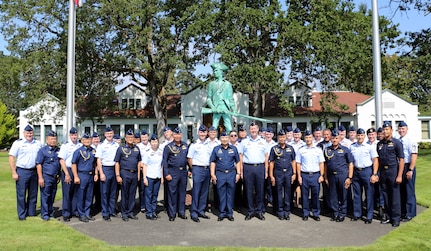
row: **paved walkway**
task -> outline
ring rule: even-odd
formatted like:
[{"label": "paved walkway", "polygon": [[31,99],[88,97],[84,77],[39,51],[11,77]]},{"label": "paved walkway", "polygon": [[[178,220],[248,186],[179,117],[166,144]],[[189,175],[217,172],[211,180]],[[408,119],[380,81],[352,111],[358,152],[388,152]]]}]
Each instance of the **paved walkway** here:
[{"label": "paved walkway", "polygon": [[[200,223],[193,222],[190,218],[183,220],[177,217],[174,222],[169,222],[166,212],[160,212],[160,219],[153,221],[145,219],[145,214],[138,213],[139,220],[131,220],[124,223],[121,218],[112,218],[112,222],[105,222],[100,214],[95,215],[96,221],[87,223],[80,222],[77,218],[73,218],[70,222],[66,224],[88,235],[114,245],[141,246],[166,245],[171,246],[227,246],[250,247],[279,247],[304,248],[342,246],[361,246],[373,243],[378,238],[395,229],[390,225],[382,225],[378,220],[374,220],[372,224],[366,224],[362,221],[353,222],[348,218],[342,223],[331,222],[328,216],[321,216],[321,221],[317,222],[310,218],[307,222],[302,221],[300,209],[295,209],[289,221],[281,221],[276,217],[268,213],[264,214],[267,220],[261,221],[255,218],[249,221],[244,221],[244,214],[234,212],[235,221],[231,222],[226,219],[218,223],[216,214],[207,213],[212,218],[208,220],[202,219]],[[418,213],[425,209],[418,206]]]}]

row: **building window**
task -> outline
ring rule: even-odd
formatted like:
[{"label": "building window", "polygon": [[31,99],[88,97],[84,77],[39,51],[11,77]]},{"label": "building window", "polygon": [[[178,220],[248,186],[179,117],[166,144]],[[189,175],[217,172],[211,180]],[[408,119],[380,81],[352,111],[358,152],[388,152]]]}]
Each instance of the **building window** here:
[{"label": "building window", "polygon": [[135,108],[134,105],[134,99],[129,99],[128,109],[134,109]]},{"label": "building window", "polygon": [[121,106],[122,109],[127,109],[127,99],[122,99]]},{"label": "building window", "polygon": [[191,141],[189,142],[193,142],[194,141],[193,136],[193,127],[192,125],[188,125],[187,128],[187,139]]},{"label": "building window", "polygon": [[136,99],[136,109],[142,109],[142,104],[141,99]]},{"label": "building window", "polygon": [[429,121],[421,121],[421,129],[422,139],[430,139],[430,126]]},{"label": "building window", "polygon": [[296,96],[296,103],[295,101],[296,106],[301,106],[302,101],[301,96]]},{"label": "building window", "polygon": [[292,123],[290,122],[286,122],[288,123],[282,123],[282,129],[287,130],[285,129],[289,126],[292,127]]},{"label": "building window", "polygon": [[51,129],[52,131],[52,126],[50,125],[45,125],[44,128],[44,132],[46,136]]},{"label": "building window", "polygon": [[153,124],[153,130],[152,128],[153,131],[151,132],[157,135],[158,133],[157,128],[157,124]]},{"label": "building window", "polygon": [[99,135],[101,143],[102,141],[103,143],[104,138],[105,139],[104,135],[106,127],[105,125],[98,125],[97,128],[97,132]]},{"label": "building window", "polygon": [[125,127],[125,134],[123,135],[127,135],[126,134],[130,128],[134,133],[134,125],[132,124],[126,124]]},{"label": "building window", "polygon": [[61,143],[64,142],[64,137],[63,126],[61,125],[57,125],[56,128],[57,138],[57,142]]},{"label": "building window", "polygon": [[39,140],[40,140],[41,133],[41,129],[40,125],[35,125],[34,128],[34,137]]},{"label": "building window", "polygon": [[320,123],[312,123],[312,132],[314,132],[314,131],[317,127],[321,127],[319,128],[323,130],[323,128],[322,128]]},{"label": "building window", "polygon": [[120,135],[120,125],[111,125],[111,127],[114,132],[114,134],[116,134]]},{"label": "building window", "polygon": [[303,133],[307,128],[307,123],[305,122],[299,122],[298,124],[297,122],[297,126]]},{"label": "building window", "polygon": [[147,133],[151,133],[149,131],[149,125],[147,124],[139,124],[139,131],[141,132],[143,130],[147,131]]}]

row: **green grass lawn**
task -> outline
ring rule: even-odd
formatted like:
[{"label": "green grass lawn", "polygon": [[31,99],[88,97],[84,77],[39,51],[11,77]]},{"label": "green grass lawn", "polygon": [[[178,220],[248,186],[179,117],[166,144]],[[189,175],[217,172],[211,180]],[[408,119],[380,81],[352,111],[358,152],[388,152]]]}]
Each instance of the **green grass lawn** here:
[{"label": "green grass lawn", "polygon": [[[15,185],[12,179],[8,163],[8,156],[6,152],[0,152],[0,196],[1,200],[0,207],[0,250],[120,250],[238,250],[287,250],[279,248],[260,248],[214,247],[210,248],[206,247],[133,247],[113,246],[87,236],[58,221],[52,221],[44,222],[39,217],[30,217],[25,221],[21,222],[17,220]],[[431,250],[431,209],[427,209],[410,222],[402,225],[387,235],[380,238],[373,244],[363,247],[354,247],[310,249],[309,250],[426,250]],[[431,204],[431,150],[426,150],[420,152],[417,167],[417,178],[416,189],[417,199],[419,204],[428,208]],[[61,188],[56,198],[61,197]]]}]

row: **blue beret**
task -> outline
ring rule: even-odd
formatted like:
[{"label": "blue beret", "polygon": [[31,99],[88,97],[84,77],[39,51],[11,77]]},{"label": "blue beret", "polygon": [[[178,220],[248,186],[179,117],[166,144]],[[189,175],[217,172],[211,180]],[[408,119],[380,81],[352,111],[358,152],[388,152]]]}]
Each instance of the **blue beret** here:
[{"label": "blue beret", "polygon": [[134,138],[138,138],[139,140],[140,136],[140,133],[134,133]]},{"label": "blue beret", "polygon": [[322,131],[321,127],[319,126],[318,126],[314,129],[314,133],[316,131]]},{"label": "blue beret", "polygon": [[183,133],[182,132],[182,130],[178,127],[177,127],[172,131],[177,134]]},{"label": "blue beret", "polygon": [[340,135],[339,134],[339,133],[337,129],[335,129],[331,132],[331,136],[335,137]]},{"label": "blue beret", "polygon": [[377,131],[373,128],[369,128],[367,131],[367,134],[372,133]]},{"label": "blue beret", "polygon": [[57,135],[57,133],[55,131],[51,130],[47,133],[47,136],[52,137],[56,137]]},{"label": "blue beret", "polygon": [[238,129],[238,131],[245,131],[244,126],[242,125],[240,125]]},{"label": "blue beret", "polygon": [[399,127],[406,127],[407,126],[406,122],[403,121],[399,122],[398,128]]},{"label": "blue beret", "polygon": [[216,62],[216,63],[211,64],[211,66],[213,70],[218,69],[224,71],[228,70],[229,68],[224,64],[220,62]]},{"label": "blue beret", "polygon": [[212,127],[209,127],[208,131],[216,131],[216,128],[214,126],[210,126]]},{"label": "blue beret", "polygon": [[286,132],[292,132],[293,130],[294,129],[290,126],[287,126],[286,128]]},{"label": "blue beret", "polygon": [[282,129],[281,128],[278,132],[278,135],[285,135],[286,134],[284,130]]},{"label": "blue beret", "polygon": [[87,132],[83,134],[82,138],[88,139],[91,138],[90,134]]},{"label": "blue beret", "polygon": [[350,126],[349,131],[356,131],[356,128],[354,126]]},{"label": "blue beret", "polygon": [[342,125],[340,125],[338,129],[340,131],[346,131],[346,128]]},{"label": "blue beret", "polygon": [[141,133],[141,135],[147,135],[148,134],[146,130],[142,130]]},{"label": "blue beret", "polygon": [[266,132],[270,133],[274,133],[274,131],[272,127],[268,127],[266,130]]},{"label": "blue beret", "polygon": [[207,130],[206,126],[202,124],[199,128],[199,131],[204,132],[208,131]]},{"label": "blue beret", "polygon": [[105,128],[105,132],[110,132],[114,130],[112,128],[108,126],[108,127]]},{"label": "blue beret", "polygon": [[93,132],[92,137],[94,138],[95,137],[99,137],[99,134],[97,132]]},{"label": "blue beret", "polygon": [[220,135],[221,136],[228,136],[228,133],[226,131],[222,131]]},{"label": "blue beret", "polygon": [[292,131],[295,133],[299,133],[302,131],[297,127]]},{"label": "blue beret", "polygon": [[126,133],[126,135],[134,135],[134,131],[131,129],[129,129]]},{"label": "blue beret", "polygon": [[392,125],[390,121],[384,121],[383,124],[382,128],[391,127],[392,129]]},{"label": "blue beret", "polygon": [[78,132],[76,128],[74,127],[72,127],[69,132],[71,134],[77,134]]},{"label": "blue beret", "polygon": [[163,130],[165,132],[170,130],[172,129],[168,126],[165,126]]},{"label": "blue beret", "polygon": [[359,128],[356,133],[359,134],[365,134],[365,130],[361,128]]},{"label": "blue beret", "polygon": [[304,137],[305,136],[313,135],[312,134],[310,130],[306,130],[304,133]]},{"label": "blue beret", "polygon": [[382,127],[379,127],[377,130],[378,133],[381,133],[382,131]]},{"label": "blue beret", "polygon": [[152,134],[150,138],[150,140],[157,140],[158,138],[156,134]]},{"label": "blue beret", "polygon": [[118,134],[114,134],[113,139],[117,139],[116,140],[120,139],[120,136]]},{"label": "blue beret", "polygon": [[33,128],[29,125],[27,125],[24,129],[24,131],[29,131],[27,132],[33,131]]}]

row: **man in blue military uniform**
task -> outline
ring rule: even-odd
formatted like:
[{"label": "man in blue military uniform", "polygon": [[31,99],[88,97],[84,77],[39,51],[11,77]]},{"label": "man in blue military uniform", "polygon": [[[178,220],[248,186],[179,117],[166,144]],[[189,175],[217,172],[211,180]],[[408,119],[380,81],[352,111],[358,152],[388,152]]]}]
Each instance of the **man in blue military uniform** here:
[{"label": "man in blue military uniform", "polygon": [[163,153],[163,160],[162,162],[165,182],[167,182],[168,192],[168,211],[169,221],[174,221],[177,213],[179,218],[183,219],[187,219],[185,212],[185,204],[187,181],[188,172],[187,167],[187,159],[188,147],[186,143],[182,141],[182,130],[177,126],[173,131],[173,141],[165,146]]},{"label": "man in blue military uniform", "polygon": [[111,221],[110,217],[117,217],[115,209],[117,188],[117,184],[115,174],[115,162],[114,160],[119,144],[114,141],[113,137],[114,133],[111,127],[106,127],[104,133],[105,139],[99,147],[97,148],[95,157],[97,158],[97,167],[100,177],[101,202],[102,204],[102,216],[105,221]]},{"label": "man in blue military uniform", "polygon": [[[141,213],[146,213],[147,209],[146,208],[146,192],[145,190],[147,186],[143,184],[144,180],[143,171],[143,166],[141,166],[141,174],[140,181],[138,184],[138,189]],[[142,130],[140,134],[140,140],[136,145],[140,150],[142,160],[143,158],[144,160],[144,155],[150,150],[151,146],[149,140],[149,136],[146,130]]]},{"label": "man in blue military uniform", "polygon": [[402,142],[392,137],[392,133],[393,131],[391,122],[385,121],[382,126],[383,134],[383,139],[380,140],[377,145],[377,150],[379,157],[379,165],[380,175],[379,180],[384,198],[386,213],[386,219],[380,223],[385,224],[392,223],[392,227],[398,227],[400,223],[401,211],[400,184],[402,183],[402,179],[404,168],[404,155]]},{"label": "man in blue military uniform", "polygon": [[268,176],[268,157],[269,149],[265,140],[258,135],[259,128],[258,124],[252,122],[249,127],[250,136],[249,136],[242,141],[238,148],[240,155],[242,170],[241,174],[245,185],[248,210],[245,220],[250,220],[255,216],[261,220],[265,220],[263,213],[265,212],[264,197],[264,188],[265,180]]},{"label": "man in blue military uniform", "polygon": [[36,216],[36,207],[38,188],[38,184],[36,166],[36,159],[38,151],[41,147],[41,143],[33,137],[34,135],[33,128],[28,124],[24,129],[23,136],[24,134],[24,139],[19,139],[14,142],[9,152],[9,165],[12,173],[12,177],[16,183],[17,207],[18,216],[19,220],[25,220],[27,216]]},{"label": "man in blue military uniform", "polygon": [[46,139],[47,145],[41,148],[38,153],[36,160],[36,165],[38,176],[38,183],[40,187],[41,199],[41,218],[47,222],[50,218],[50,217],[54,217],[54,212],[53,205],[55,198],[57,190],[57,184],[59,180],[60,171],[61,169],[59,159],[58,157],[59,147],[57,147],[57,134],[52,130],[47,133]]},{"label": "man in blue military uniform", "polygon": [[76,128],[72,127],[69,131],[69,137],[70,141],[67,142],[62,145],[59,152],[60,164],[62,168],[62,200],[62,213],[64,221],[68,222],[73,215],[78,217],[76,192],[77,188],[74,183],[74,178],[71,167],[72,165],[72,157],[75,150],[79,148],[82,144],[78,142],[78,132]]},{"label": "man in blue military uniform", "polygon": [[403,221],[409,221],[416,216],[416,198],[415,191],[416,169],[416,162],[418,155],[418,145],[416,141],[407,135],[408,131],[408,125],[403,121],[401,121],[398,126],[398,132],[400,136],[400,141],[403,145],[404,157],[405,167],[404,165],[403,181],[400,188],[401,196],[401,208]]},{"label": "man in blue military uniform", "polygon": [[98,176],[95,172],[96,162],[95,156],[96,150],[91,147],[91,135],[85,133],[81,139],[82,146],[76,150],[73,154],[72,161],[72,170],[74,178],[74,183],[77,187],[77,205],[79,216],[79,220],[83,222],[87,222],[96,220],[90,215],[90,211],[92,202],[94,181],[98,181]]},{"label": "man in blue military uniform", "polygon": [[222,221],[225,217],[230,221],[234,221],[233,212],[235,188],[235,184],[240,178],[240,166],[237,164],[240,160],[238,152],[236,147],[229,145],[229,135],[224,130],[220,136],[221,144],[213,149],[210,159],[211,165],[211,177],[213,184],[217,187],[219,202],[219,212],[218,221]]},{"label": "man in blue military uniform", "polygon": [[378,163],[376,147],[369,144],[365,143],[365,130],[359,128],[356,133],[357,141],[350,146],[350,149],[354,158],[354,171],[352,188],[353,192],[353,211],[354,215],[351,221],[355,221],[362,217],[362,191],[365,191],[366,205],[366,213],[365,224],[369,224],[372,222],[374,207],[374,183],[378,182]]},{"label": "man in blue military uniform", "polygon": [[296,155],[292,146],[286,144],[286,134],[282,128],[278,133],[277,139],[279,143],[271,148],[269,156],[269,176],[271,181],[271,185],[276,187],[276,204],[273,211],[276,212],[278,219],[283,220],[290,220],[291,204],[292,200],[291,195],[291,185],[296,178],[296,160],[295,162]]},{"label": "man in blue military uniform", "polygon": [[325,169],[324,173],[326,185],[329,185],[329,198],[331,207],[333,214],[332,221],[341,222],[345,219],[347,212],[347,198],[348,194],[347,192],[352,182],[353,172],[353,156],[348,148],[340,145],[340,138],[337,130],[334,130],[331,135],[331,145],[324,150],[325,164],[324,163]]},{"label": "man in blue military uniform", "polygon": [[210,177],[209,162],[211,150],[209,143],[206,139],[207,135],[207,129],[204,125],[200,125],[198,132],[198,140],[194,143],[190,145],[189,150],[187,155],[188,163],[192,168],[193,185],[192,192],[192,196],[191,219],[195,222],[199,222],[199,217],[206,219],[210,219],[205,213],[205,209],[207,205],[207,200],[209,188]]},{"label": "man in blue military uniform", "polygon": [[133,211],[135,203],[135,197],[138,184],[140,179],[141,161],[141,156],[139,148],[134,144],[134,135],[133,130],[129,129],[126,134],[125,140],[125,144],[117,149],[116,155],[114,160],[115,162],[115,167],[116,179],[119,184],[121,184],[121,212],[123,221],[127,221],[130,219],[136,220],[139,218],[135,216]]},{"label": "man in blue military uniform", "polygon": [[313,137],[310,131],[307,130],[304,134],[304,137],[306,145],[298,149],[296,156],[297,172],[299,185],[301,186],[302,207],[303,213],[302,221],[307,221],[310,214],[310,201],[308,200],[310,191],[311,191],[311,210],[313,214],[312,218],[317,221],[320,221],[320,203],[319,201],[320,185],[324,180],[324,161],[325,161],[322,150],[313,144]]}]

